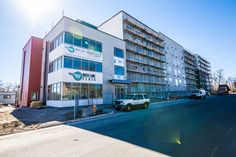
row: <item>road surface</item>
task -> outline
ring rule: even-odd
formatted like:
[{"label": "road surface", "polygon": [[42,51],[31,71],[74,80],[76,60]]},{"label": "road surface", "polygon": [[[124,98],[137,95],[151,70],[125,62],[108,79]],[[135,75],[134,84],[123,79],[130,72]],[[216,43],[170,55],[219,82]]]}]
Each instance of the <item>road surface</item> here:
[{"label": "road surface", "polygon": [[125,112],[119,112],[114,115],[89,121],[71,124],[71,126],[60,126],[44,129],[0,137],[0,156],[35,156],[33,157],[42,156],[111,156],[159,156],[200,157],[236,157],[236,95],[230,95],[228,96],[214,96],[210,97],[205,100],[182,100],[165,104],[173,104],[175,105],[159,108],[159,104],[150,106],[147,110],[136,110],[129,113]]}]

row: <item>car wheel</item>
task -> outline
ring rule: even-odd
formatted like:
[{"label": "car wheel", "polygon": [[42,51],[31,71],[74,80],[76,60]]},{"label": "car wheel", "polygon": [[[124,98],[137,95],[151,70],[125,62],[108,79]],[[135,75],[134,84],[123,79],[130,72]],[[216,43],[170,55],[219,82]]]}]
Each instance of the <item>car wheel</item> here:
[{"label": "car wheel", "polygon": [[131,105],[129,103],[127,106],[127,110],[129,113],[132,109]]},{"label": "car wheel", "polygon": [[120,108],[118,107],[114,108],[118,111],[120,111]]},{"label": "car wheel", "polygon": [[143,106],[145,109],[148,108],[148,103],[146,101],[143,105]]}]

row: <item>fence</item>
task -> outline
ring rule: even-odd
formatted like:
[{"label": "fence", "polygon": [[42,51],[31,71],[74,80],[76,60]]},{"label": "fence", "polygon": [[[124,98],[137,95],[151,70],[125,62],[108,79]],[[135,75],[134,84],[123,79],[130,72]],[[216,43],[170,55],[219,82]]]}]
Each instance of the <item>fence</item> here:
[{"label": "fence", "polygon": [[187,97],[189,96],[189,92],[187,91],[166,91],[162,92],[132,92],[116,93],[107,93],[103,94],[103,100],[104,104],[111,104],[115,99],[119,99],[123,97],[124,95],[135,94],[147,94],[150,99],[151,103],[154,102],[169,100],[171,100],[181,98]]}]

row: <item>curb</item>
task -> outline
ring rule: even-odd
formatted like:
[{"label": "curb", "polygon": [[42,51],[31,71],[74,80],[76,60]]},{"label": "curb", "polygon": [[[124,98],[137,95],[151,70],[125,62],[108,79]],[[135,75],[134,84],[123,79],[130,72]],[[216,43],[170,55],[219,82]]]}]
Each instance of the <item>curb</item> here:
[{"label": "curb", "polygon": [[94,116],[83,118],[82,118],[71,120],[66,121],[62,122],[56,121],[52,121],[40,124],[37,128],[39,129],[44,128],[56,126],[66,124],[71,124],[79,122],[84,122],[98,118],[101,118],[109,115],[113,115],[115,112],[111,110],[107,109],[104,109],[104,111],[105,113],[100,115]]},{"label": "curb", "polygon": [[[66,121],[65,124],[71,124],[81,122],[85,122],[95,119],[105,117],[109,115],[112,115],[116,112],[113,111],[103,114],[95,116],[94,116],[83,118],[72,120]],[[110,110],[108,109],[104,109],[108,111]]]}]

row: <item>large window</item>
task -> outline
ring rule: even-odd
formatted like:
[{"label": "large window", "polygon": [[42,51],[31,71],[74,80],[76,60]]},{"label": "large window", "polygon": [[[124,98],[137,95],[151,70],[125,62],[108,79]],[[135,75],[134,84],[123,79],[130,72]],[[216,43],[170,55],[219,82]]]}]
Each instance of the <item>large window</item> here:
[{"label": "large window", "polygon": [[89,98],[96,98],[96,84],[89,84]]},{"label": "large window", "polygon": [[64,68],[71,68],[81,70],[91,71],[98,72],[102,72],[102,63],[91,61],[86,60],[77,58],[75,58],[64,56]]},{"label": "large window", "polygon": [[96,63],[96,71],[98,72],[102,72],[102,64],[100,63]]},{"label": "large window", "polygon": [[60,33],[54,40],[50,42],[50,51],[54,50],[56,48],[62,44],[63,42],[63,33]]},{"label": "large window", "polygon": [[61,100],[61,98],[64,100],[73,100],[77,98],[80,99],[87,99],[98,98],[102,98],[102,84],[95,84],[77,83],[57,83],[48,86],[48,100]]},{"label": "large window", "polygon": [[125,74],[124,69],[124,67],[118,66],[114,66],[115,75],[124,75]]},{"label": "large window", "polygon": [[99,52],[102,52],[102,43],[98,42],[94,40],[83,37],[67,32],[65,32],[65,38],[64,36],[65,40],[64,38],[65,43],[71,44],[77,46],[92,50]]},{"label": "large window", "polygon": [[89,61],[87,60],[82,60],[82,70],[89,70]]},{"label": "large window", "polygon": [[115,47],[114,50],[114,56],[122,58],[124,58],[124,51],[121,49]]},{"label": "large window", "polygon": [[67,32],[64,32],[59,35],[51,42],[50,43],[50,51],[54,50],[56,48],[62,43],[63,43],[63,38],[65,43],[81,47],[92,50],[99,52],[102,52],[102,43],[101,43],[97,41],[80,36]]},{"label": "large window", "polygon": [[88,99],[88,89],[89,91],[88,86],[89,88],[88,84],[81,84],[81,99]]},{"label": "large window", "polygon": [[74,35],[74,45],[81,47],[82,43],[82,37],[80,36]]},{"label": "large window", "polygon": [[48,88],[48,99],[51,100],[61,100],[61,83],[54,83],[56,84],[49,85]]},{"label": "large window", "polygon": [[88,49],[89,47],[89,39],[83,37],[82,40],[82,47]]},{"label": "large window", "polygon": [[73,63],[72,65],[73,61],[72,59],[74,58],[64,56],[64,67],[67,68],[72,68],[73,66],[72,67]]},{"label": "large window", "polygon": [[89,71],[96,71],[96,63],[95,62],[91,62],[90,60],[89,64],[90,62],[89,67]]},{"label": "large window", "polygon": [[73,39],[73,35],[71,33],[67,32],[65,32],[65,43],[72,44],[74,44]]},{"label": "large window", "polygon": [[81,69],[81,59],[75,58],[74,57],[74,61],[73,64],[74,62],[73,68],[76,69]]},{"label": "large window", "polygon": [[84,70],[98,72],[102,72],[102,63],[91,61],[86,60],[77,58],[67,57],[69,56],[64,56],[64,60],[63,57],[59,57],[59,58],[49,63],[49,73],[56,71],[62,68],[62,67],[67,68],[80,70]]},{"label": "large window", "polygon": [[54,72],[52,71],[56,71],[62,68],[62,57],[60,57],[55,60],[49,63],[49,73]]}]

